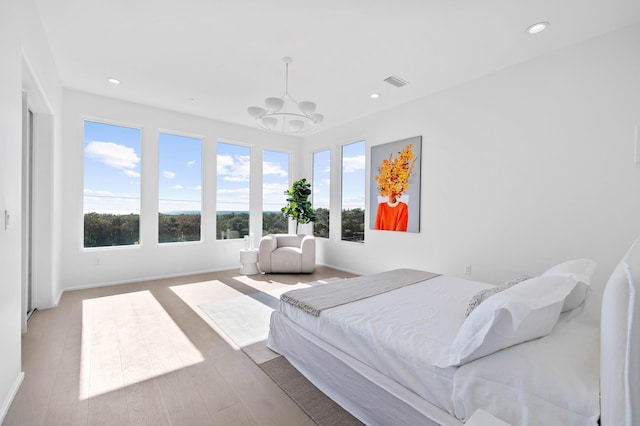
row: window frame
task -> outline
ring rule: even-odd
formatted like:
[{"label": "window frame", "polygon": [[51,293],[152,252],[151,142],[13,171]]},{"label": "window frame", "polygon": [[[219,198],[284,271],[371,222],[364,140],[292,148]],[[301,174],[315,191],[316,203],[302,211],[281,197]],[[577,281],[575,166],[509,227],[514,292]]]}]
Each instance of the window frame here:
[{"label": "window frame", "polygon": [[[366,218],[367,178],[367,144],[366,139],[358,139],[351,142],[347,142],[340,145],[340,219],[340,241],[348,243],[364,244],[366,241]],[[358,144],[363,143],[364,166],[363,169],[363,203],[362,210],[363,214],[362,229],[362,240],[357,241],[353,240],[344,239],[343,229],[344,211],[345,211],[344,204],[344,195],[345,197],[344,184],[345,180],[344,173],[345,166],[344,165],[345,152],[344,151],[347,146]]]},{"label": "window frame", "polygon": [[329,192],[328,197],[328,201],[326,209],[328,212],[327,235],[326,237],[316,235],[315,222],[313,226],[313,235],[317,238],[321,238],[330,239],[332,234],[331,231],[331,207],[332,185],[333,179],[331,178],[332,170],[332,157],[333,153],[331,147],[325,147],[314,151],[311,153],[312,187],[312,204],[315,211],[319,208],[325,208],[323,207],[317,207],[315,203],[315,197],[314,197],[316,185],[316,162],[315,164],[316,154],[327,153],[328,155],[329,172],[328,173],[329,183],[328,188]]},{"label": "window frame", "polygon": [[[144,186],[142,181],[144,173],[144,141],[146,134],[146,129],[144,125],[131,122],[89,115],[82,115],[79,120],[80,135],[81,146],[80,155],[82,171],[82,180],[80,188],[80,204],[79,212],[80,220],[78,221],[79,235],[79,243],[81,251],[130,250],[138,250],[142,248],[145,243],[142,230],[144,206],[142,202],[144,198]],[[85,235],[85,172],[86,168],[85,147],[85,140],[86,136],[85,127],[85,122],[89,122],[111,126],[123,127],[140,131],[140,180],[139,205],[138,244],[122,245],[113,245],[90,247],[86,247],[84,243]]]},{"label": "window frame", "polygon": [[219,243],[238,241],[244,238],[242,235],[237,238],[218,238],[218,222],[217,217],[219,209],[218,196],[219,185],[218,164],[218,150],[219,144],[232,145],[242,147],[248,149],[249,159],[249,171],[248,188],[249,190],[247,203],[249,216],[248,221],[248,231],[247,235],[249,235],[253,232],[251,227],[252,221],[252,195],[253,175],[254,145],[237,141],[221,138],[217,138],[215,141],[215,159],[214,163],[215,173],[215,211],[214,234],[215,241]]},{"label": "window frame", "polygon": [[[205,136],[186,132],[171,130],[163,128],[158,128],[157,135],[157,163],[158,167],[157,180],[157,212],[158,225],[156,228],[156,241],[159,246],[179,245],[192,244],[204,244],[206,241],[206,230],[205,187],[205,167],[204,154]],[[200,141],[200,195],[200,240],[184,241],[160,242],[159,228],[160,202],[160,175],[162,172],[160,168],[160,159],[161,155],[160,144],[160,138],[161,134],[186,138],[195,139]]]},{"label": "window frame", "polygon": [[[291,188],[292,182],[291,175],[292,161],[292,152],[284,150],[279,150],[263,147],[262,152],[262,187],[261,200],[262,204],[261,206],[262,214],[260,219],[261,221],[261,236],[267,235],[265,234],[264,223],[265,204],[264,195],[264,185],[265,181],[264,176],[265,152],[270,152],[283,154],[287,155],[287,189]],[[287,220],[287,225],[285,233],[289,233],[289,221]],[[282,206],[284,206],[286,202],[286,197],[281,201],[283,202]],[[254,244],[258,244],[255,241]]]}]

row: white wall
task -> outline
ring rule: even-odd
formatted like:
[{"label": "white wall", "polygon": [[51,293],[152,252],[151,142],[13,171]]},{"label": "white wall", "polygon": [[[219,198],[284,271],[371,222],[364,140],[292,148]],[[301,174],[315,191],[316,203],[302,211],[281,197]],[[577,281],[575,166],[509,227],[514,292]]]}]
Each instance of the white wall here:
[{"label": "white wall", "polygon": [[[634,128],[640,122],[640,57],[636,52],[640,41],[640,26],[635,26],[485,77],[402,106],[307,138],[304,142],[310,151],[327,146],[333,146],[332,222],[336,223],[340,208],[339,179],[339,150],[342,143],[365,138],[369,147],[422,134],[422,175],[421,230],[419,234],[367,230],[365,245],[339,241],[339,229],[335,228],[330,240],[320,241],[320,262],[363,273],[399,267],[415,267],[462,277],[464,263],[472,266],[471,279],[498,282],[524,274],[535,274],[560,261],[580,257],[591,257],[600,264],[595,279],[604,282],[626,249],[640,232],[640,168],[634,164]],[[311,175],[310,156],[305,174]]]},{"label": "white wall", "polygon": [[[32,89],[31,83],[38,82],[41,99],[49,99],[49,120],[52,128],[55,122],[56,106],[60,98],[60,86],[57,75],[33,1],[7,0],[0,7],[0,56],[2,64],[0,68],[0,272],[0,341],[3,345],[0,366],[0,422],[4,417],[22,380],[21,365],[21,337],[23,310],[22,273],[21,269],[22,233],[22,127],[22,91]],[[46,282],[45,292],[57,285],[55,271],[49,258],[54,251],[55,241],[48,239],[45,247],[41,247],[40,254],[48,258],[34,265]],[[49,172],[44,181],[50,182],[55,176],[53,159],[36,153],[38,164]],[[53,209],[53,196],[38,204],[41,211],[35,212],[37,220],[43,216],[42,211],[46,211],[46,216],[55,216]],[[30,81],[25,81],[24,65],[26,58],[31,58]],[[5,229],[5,209],[10,216],[9,224]],[[50,136],[49,141],[55,147],[55,136]],[[39,184],[43,179],[38,176],[35,185]],[[38,107],[34,105],[35,113],[39,112]]]},{"label": "white wall", "polygon": [[60,291],[59,259],[60,231],[60,193],[58,185],[60,181],[59,148],[61,141],[61,117],[62,89],[55,63],[33,1],[23,2],[25,21],[22,27],[23,32],[22,45],[22,89],[27,95],[29,106],[34,115],[33,180],[33,203],[32,207],[33,221],[32,229],[34,242],[32,250],[33,305],[40,309],[53,307],[56,302],[56,296]]},{"label": "white wall", "polygon": [[[252,146],[251,187],[251,209],[255,212],[262,212],[262,150],[266,148],[291,153],[292,160],[298,157],[302,149],[299,138],[268,133],[258,129],[249,128],[73,91],[64,91],[64,145],[62,149],[62,181],[63,195],[61,270],[64,289],[84,287],[234,268],[239,267],[239,250],[245,244],[240,240],[215,240],[216,142],[221,141]],[[83,183],[83,123],[84,119],[99,120],[142,128],[141,246],[83,249],[83,214],[82,205]],[[170,131],[203,137],[203,222],[204,242],[157,244],[158,144],[158,131]],[[257,240],[261,234],[261,215],[252,214],[250,227]],[[290,179],[296,179],[299,174],[299,162],[291,161]]]},{"label": "white wall", "polygon": [[[21,170],[20,166],[22,145],[21,140],[21,63],[19,39],[21,15],[17,0],[4,3],[0,10],[0,55],[3,64],[0,68],[0,271],[0,331],[0,340],[2,344],[2,361],[0,365],[0,421],[4,417],[21,379],[20,354],[21,312],[21,277],[20,264],[21,230],[20,226],[21,202],[21,188],[18,183],[21,179]],[[11,217],[8,229],[5,229],[4,213],[6,209]]]}]

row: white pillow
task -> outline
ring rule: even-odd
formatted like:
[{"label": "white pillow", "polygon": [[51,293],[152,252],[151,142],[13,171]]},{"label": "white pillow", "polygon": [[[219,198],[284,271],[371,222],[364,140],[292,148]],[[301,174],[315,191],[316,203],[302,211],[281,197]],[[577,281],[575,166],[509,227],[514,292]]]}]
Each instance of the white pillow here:
[{"label": "white pillow", "polygon": [[572,292],[566,297],[562,310],[564,312],[575,308],[582,304],[590,292],[590,279],[595,270],[596,262],[590,259],[582,258],[561,263],[552,267],[542,274],[542,276],[565,276],[575,279],[578,283]]},{"label": "white pillow", "polygon": [[481,303],[485,300],[497,293],[504,291],[511,287],[520,283],[533,277],[529,276],[523,276],[509,281],[501,285],[495,287],[484,289],[475,294],[471,299],[465,313],[465,317],[469,316],[472,311]]},{"label": "white pillow", "polygon": [[448,359],[434,364],[439,367],[458,366],[508,347],[549,334],[558,320],[565,298],[577,286],[577,281],[569,277],[559,276],[533,277],[486,299],[465,319],[451,346]]}]

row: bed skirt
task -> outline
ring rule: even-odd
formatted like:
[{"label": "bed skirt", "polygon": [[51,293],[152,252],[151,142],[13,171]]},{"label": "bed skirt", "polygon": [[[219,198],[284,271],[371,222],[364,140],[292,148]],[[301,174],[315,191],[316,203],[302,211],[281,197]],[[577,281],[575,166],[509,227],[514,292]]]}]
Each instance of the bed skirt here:
[{"label": "bed skirt", "polygon": [[342,407],[367,425],[410,424],[456,426],[464,424],[440,408],[430,403],[389,378],[314,336],[285,317],[278,311],[274,311],[271,316],[270,331],[267,346],[282,355],[318,388]]}]

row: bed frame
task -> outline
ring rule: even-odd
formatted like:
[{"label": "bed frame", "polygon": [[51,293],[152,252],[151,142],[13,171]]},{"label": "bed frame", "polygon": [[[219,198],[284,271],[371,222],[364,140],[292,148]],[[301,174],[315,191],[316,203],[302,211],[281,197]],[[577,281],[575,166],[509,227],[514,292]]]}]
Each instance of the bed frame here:
[{"label": "bed frame", "polygon": [[[358,360],[351,358],[346,360],[341,351],[321,340],[293,322],[276,310],[272,315],[268,346],[282,355],[297,369],[328,396],[356,417],[368,425],[383,424],[413,424],[459,426],[464,423],[440,408],[428,402],[391,379],[377,372]],[[638,238],[621,261],[608,281],[603,294],[601,330],[601,425],[640,425],[640,238]],[[363,396],[363,388],[369,390]],[[321,368],[330,364],[332,368]]]}]

